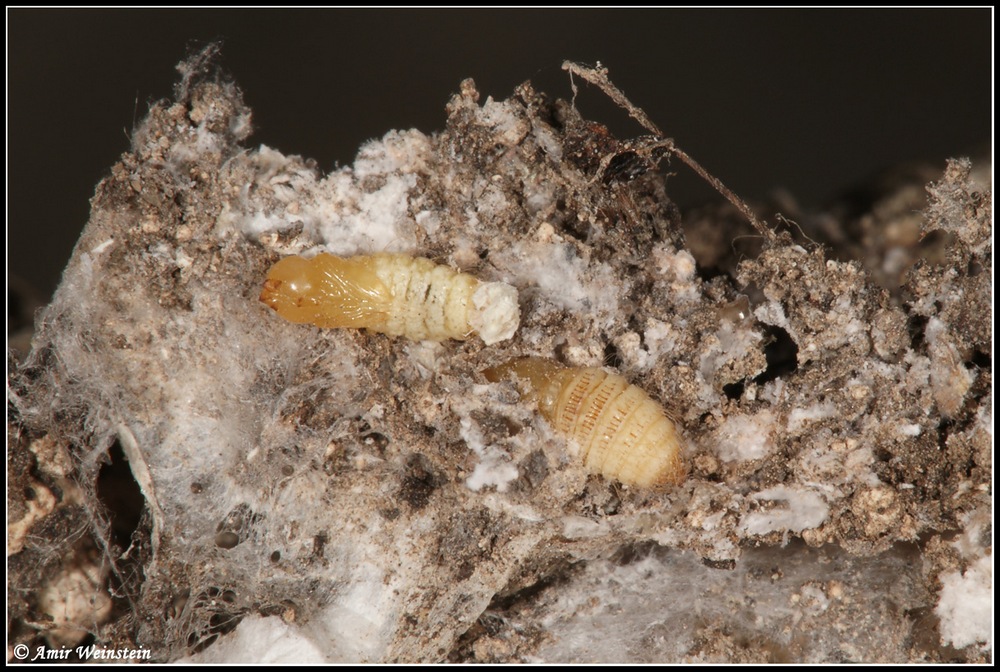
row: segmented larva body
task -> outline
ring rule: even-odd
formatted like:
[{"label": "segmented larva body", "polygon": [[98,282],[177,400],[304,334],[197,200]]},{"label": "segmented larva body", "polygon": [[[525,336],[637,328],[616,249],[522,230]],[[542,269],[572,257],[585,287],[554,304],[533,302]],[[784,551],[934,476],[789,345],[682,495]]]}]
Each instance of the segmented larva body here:
[{"label": "segmented larva body", "polygon": [[288,321],[328,328],[364,328],[381,333],[418,340],[466,339],[475,331],[487,345],[507,339],[514,334],[520,320],[516,288],[501,282],[484,283],[472,276],[418,257],[387,253],[345,258],[323,253],[312,258],[287,257],[277,262],[269,271],[259,299]]},{"label": "segmented larva body", "polygon": [[525,358],[512,361],[485,372],[487,379],[495,382],[513,374],[527,385],[527,397],[537,400],[539,411],[556,429],[575,443],[588,471],[628,484],[642,487],[680,483],[688,472],[681,457],[681,441],[674,422],[666,416],[662,408],[641,389],[617,374],[610,374],[599,368],[567,368],[541,358]]}]

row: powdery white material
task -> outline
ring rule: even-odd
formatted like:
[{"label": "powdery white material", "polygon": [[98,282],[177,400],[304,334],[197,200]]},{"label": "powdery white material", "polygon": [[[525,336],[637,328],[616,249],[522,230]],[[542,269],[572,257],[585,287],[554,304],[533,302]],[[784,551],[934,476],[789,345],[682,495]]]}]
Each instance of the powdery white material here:
[{"label": "powdery white material", "polygon": [[838,411],[832,402],[817,403],[805,409],[793,409],[789,415],[788,419],[787,428],[789,432],[795,432],[816,421],[836,416]]},{"label": "powdery white material", "polygon": [[381,140],[372,140],[361,147],[354,163],[354,173],[360,179],[399,172],[408,174],[426,170],[432,152],[431,139],[416,129],[408,130],[393,130],[386,133]]},{"label": "powdery white material", "polygon": [[859,334],[867,333],[869,327],[856,318],[851,316],[857,313],[849,295],[842,295],[836,299],[826,315],[828,326],[824,333],[822,341],[822,348],[829,350],[838,349],[857,339]]},{"label": "powdery white material", "polygon": [[717,332],[706,338],[713,339],[703,352],[698,365],[699,398],[709,404],[714,404],[719,400],[713,384],[717,374],[728,362],[741,360],[762,341],[763,337],[756,331],[741,325],[735,325],[728,321],[722,321]]},{"label": "powdery white material", "polygon": [[852,437],[844,438],[834,433],[828,428],[822,428],[806,437],[809,446],[801,451],[793,463],[793,471],[799,475],[801,482],[812,484],[821,484],[826,492],[851,482],[867,484],[875,488],[881,482],[872,470],[875,458],[870,445]]},{"label": "powdery white material", "polygon": [[429,379],[440,367],[439,360],[443,355],[445,349],[441,342],[433,341],[421,341],[417,342],[407,342],[402,346],[410,359],[416,366],[419,374],[422,379]]},{"label": "powdery white material", "polygon": [[754,315],[760,322],[788,330],[790,325],[781,304],[775,301],[770,301],[757,307],[754,311]]},{"label": "powdery white material", "polygon": [[651,255],[659,273],[670,279],[670,289],[673,300],[680,302],[693,302],[700,299],[700,292],[697,285],[696,270],[696,262],[692,254],[686,250],[677,251],[668,246],[660,245],[653,248]]},{"label": "powdery white material", "polygon": [[[644,372],[650,370],[663,356],[668,356],[675,347],[677,342],[677,331],[670,324],[653,318],[647,318],[646,327],[641,336],[636,332],[627,332],[617,337],[614,342],[629,369]],[[603,364],[603,360],[598,360],[598,365]]]},{"label": "powdery white material", "polygon": [[872,557],[854,557],[831,544],[818,549],[791,546],[746,548],[732,569],[721,570],[704,565],[702,553],[657,548],[649,555],[624,565],[619,559],[595,559],[570,575],[548,601],[542,595],[534,618],[523,624],[544,627],[545,636],[532,662],[592,664],[656,664],[673,663],[732,664],[721,651],[712,649],[711,641],[766,641],[768,652],[780,651],[784,659],[806,664],[848,660],[876,662],[902,661],[902,643],[887,651],[883,637],[845,637],[844,625],[857,622],[857,614],[881,614],[889,610],[919,606],[919,596],[914,589],[919,569],[904,553],[891,552]]},{"label": "powdery white material", "polygon": [[538,125],[533,128],[535,139],[539,145],[551,159],[555,162],[561,161],[563,153],[563,148],[561,140],[552,130],[542,125]]},{"label": "powdery white material", "polygon": [[236,630],[222,637],[200,653],[175,661],[180,664],[248,663],[280,665],[299,664],[313,664],[329,662],[322,653],[318,645],[303,634],[300,628],[291,626],[275,616],[268,618],[252,615],[243,619]]},{"label": "powdery white material", "polygon": [[830,600],[822,588],[815,584],[808,584],[803,586],[800,592],[800,602],[805,612],[811,615],[816,615],[828,609],[830,605]]},{"label": "powdery white material", "polygon": [[108,239],[96,246],[91,250],[89,254],[93,256],[99,255],[115,243],[114,238],[108,238]]},{"label": "powdery white material", "polygon": [[470,324],[487,346],[511,338],[517,330],[520,318],[517,289],[501,281],[491,283],[481,283],[473,294],[472,300],[476,311],[470,316]]},{"label": "powdery white material", "polygon": [[554,206],[557,201],[557,193],[554,185],[547,182],[541,182],[525,181],[524,186],[524,191],[525,205],[528,212],[533,215]]},{"label": "powdery white material", "polygon": [[744,517],[739,525],[747,534],[761,535],[776,531],[786,531],[796,533],[819,526],[828,518],[829,508],[822,496],[813,491],[777,486],[754,494],[752,498],[759,501],[784,502],[784,507],[776,507],[761,511],[751,512]]},{"label": "powdery white material", "polygon": [[[317,179],[315,172],[309,169],[295,156],[287,156],[265,145],[261,145],[256,152],[248,157],[254,172],[251,176],[258,187],[257,191],[251,194],[249,181],[235,200],[225,204],[225,208],[218,218],[216,226],[220,233],[235,230],[254,237],[268,231],[281,231],[306,220],[300,212],[300,194],[309,193],[316,187]],[[271,199],[260,198],[260,185],[265,185],[271,189]]]},{"label": "powdery white material", "polygon": [[983,507],[966,513],[959,517],[963,533],[956,538],[953,545],[960,551],[963,557],[970,559],[977,558],[985,554],[984,543],[991,539],[991,531],[993,520],[992,512],[989,507]]},{"label": "powdery white material", "polygon": [[477,492],[487,486],[495,486],[499,492],[505,492],[509,484],[518,477],[518,471],[516,465],[512,464],[506,452],[495,446],[487,444],[478,423],[463,411],[461,402],[455,402],[452,406],[453,410],[460,415],[460,436],[466,443],[480,458],[472,473],[466,480],[466,485],[469,489]]},{"label": "powdery white material", "polygon": [[768,411],[762,411],[754,415],[731,415],[726,417],[716,432],[717,455],[726,462],[759,459],[764,457],[773,446],[771,436],[775,422],[773,414]]},{"label": "powdery white material", "polygon": [[993,650],[993,618],[994,606],[992,581],[993,577],[993,560],[991,554],[978,559],[965,573],[951,572],[941,575],[942,588],[935,612],[940,619],[940,630],[942,642],[961,648],[977,644],[984,650]]},{"label": "powdery white material", "polygon": [[954,343],[947,326],[938,318],[932,316],[929,320],[925,331],[930,359],[930,381],[935,401],[945,415],[950,416],[958,412],[975,378],[964,365],[963,360]]},{"label": "powdery white material", "polygon": [[657,359],[675,348],[678,336],[677,330],[668,323],[654,318],[648,318],[646,324],[646,329],[644,333],[644,342],[649,353],[652,358]]},{"label": "powdery white material", "polygon": [[[426,170],[431,151],[430,138],[414,130],[389,132],[382,139],[369,142],[361,149],[353,167],[337,170],[319,181],[314,171],[305,168],[297,156],[287,156],[263,145],[252,158],[257,173],[255,183],[267,185],[271,191],[266,197],[247,191],[218,218],[219,230],[235,229],[252,237],[272,231],[281,231],[298,224],[303,226],[303,231],[330,252],[342,256],[389,251],[412,251],[417,245],[416,232],[420,226],[410,213],[411,200],[420,198],[414,192],[419,171]],[[436,229],[438,223],[424,214],[421,224],[425,230]]]},{"label": "powdery white material", "polygon": [[[385,570],[369,562],[360,562],[351,576],[351,583],[344,588],[337,601],[325,609],[321,618],[305,625],[305,630],[321,642],[327,651],[332,651],[331,658],[339,662],[346,661],[369,662],[376,660],[384,653],[392,630],[398,599],[393,583],[387,579]],[[364,553],[366,549],[360,548],[357,553]],[[368,552],[376,550],[373,545]]]},{"label": "powdery white material", "polygon": [[518,106],[510,101],[495,101],[492,97],[488,97],[479,113],[479,122],[491,129],[496,135],[496,139],[508,146],[518,145],[530,130],[530,124],[523,114],[519,114]]},{"label": "powdery white material", "polygon": [[563,524],[563,536],[568,539],[590,538],[600,536],[607,534],[608,528],[606,523],[579,516],[565,516],[561,519]]},{"label": "powdery white material", "polygon": [[768,382],[761,386],[758,392],[758,398],[775,406],[781,404],[789,395],[785,381],[780,377]]},{"label": "powdery white material", "polygon": [[415,223],[408,216],[408,201],[410,190],[416,186],[416,177],[412,175],[386,175],[380,189],[370,193],[361,192],[354,180],[344,173],[338,173],[329,178],[339,199],[322,204],[316,209],[315,216],[318,220],[318,232],[328,251],[334,254],[345,256],[361,253],[389,251],[405,251],[415,248]]},{"label": "powdery white material", "polygon": [[506,492],[509,483],[516,479],[518,475],[517,467],[504,459],[508,459],[506,454],[493,448],[489,448],[483,451],[481,460],[475,467],[472,474],[466,480],[466,486],[471,490],[477,492],[486,487],[495,486],[499,492]]},{"label": "powdery white material", "polygon": [[475,195],[475,208],[477,215],[476,220],[482,228],[489,229],[489,223],[496,217],[511,207],[510,199],[501,185],[484,178],[478,178],[472,189]]},{"label": "powdery white material", "polygon": [[614,292],[608,291],[609,287],[623,284],[624,279],[616,278],[611,268],[607,264],[590,262],[579,255],[575,246],[552,235],[551,241],[523,241],[504,251],[500,251],[491,257],[497,265],[511,274],[515,285],[523,288],[536,287],[539,293],[557,307],[577,313],[584,313],[600,324],[608,323],[618,311],[618,296],[627,294],[625,289]]},{"label": "powdery white material", "polygon": [[977,413],[977,418],[976,427],[985,432],[988,436],[993,437],[993,421],[992,414],[987,407],[982,407]]},{"label": "powdery white material", "polygon": [[904,384],[911,389],[923,389],[929,387],[930,373],[930,360],[926,357],[918,354],[914,351],[910,350],[905,353],[903,360],[908,367],[906,374]]},{"label": "powdery white material", "polygon": [[415,218],[416,223],[430,236],[436,234],[441,225],[441,221],[437,214],[429,210],[425,210],[418,213]]}]

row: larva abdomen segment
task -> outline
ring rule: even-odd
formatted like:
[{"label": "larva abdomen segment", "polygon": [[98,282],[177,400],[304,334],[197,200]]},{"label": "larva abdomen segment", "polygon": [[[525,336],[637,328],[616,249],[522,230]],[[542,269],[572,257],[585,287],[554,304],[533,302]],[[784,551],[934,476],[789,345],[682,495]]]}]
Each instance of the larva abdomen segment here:
[{"label": "larva abdomen segment", "polygon": [[474,277],[422,258],[399,254],[381,254],[343,258],[321,253],[311,259],[288,257],[275,264],[269,272],[260,299],[289,321],[331,328],[342,327],[365,328],[385,334],[419,340],[464,339],[477,332],[486,344],[491,344],[511,337],[518,326],[519,316],[516,289],[504,283],[483,283]]},{"label": "larva abdomen segment", "polygon": [[400,255],[375,255],[376,272],[389,288],[394,301],[386,323],[379,331],[390,335],[405,336],[414,340],[444,340],[449,338],[466,339],[473,331],[469,321],[469,310],[472,305],[472,296],[480,283],[474,277],[434,263],[427,259]]},{"label": "larva abdomen segment", "polygon": [[619,375],[609,373],[597,368],[563,368],[545,360],[527,358],[511,362],[486,372],[487,379],[500,380],[511,372],[528,384],[527,394],[538,400],[540,411],[556,430],[574,441],[587,470],[624,483],[642,487],[679,483],[687,474],[681,455],[681,441],[673,421],[665,415],[661,407],[642,390]]}]

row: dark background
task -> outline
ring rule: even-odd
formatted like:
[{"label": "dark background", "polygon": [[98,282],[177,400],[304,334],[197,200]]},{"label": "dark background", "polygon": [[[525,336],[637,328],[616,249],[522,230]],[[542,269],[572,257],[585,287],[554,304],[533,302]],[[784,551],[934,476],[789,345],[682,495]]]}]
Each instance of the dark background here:
[{"label": "dark background", "polygon": [[[609,66],[612,80],[684,149],[746,200],[762,199],[775,187],[788,188],[805,208],[816,207],[882,168],[917,159],[943,166],[944,158],[990,150],[992,117],[992,10],[456,10],[8,10],[8,281],[19,276],[48,297],[87,218],[94,187],[129,144],[128,133],[154,100],[171,95],[178,61],[210,40],[223,40],[222,63],[241,86],[254,113],[255,132],[249,142],[315,158],[324,170],[351,163],[358,145],[391,129],[415,127],[429,133],[444,127],[446,102],[464,77],[474,77],[482,94],[502,99],[526,78],[554,97],[570,96],[568,78],[559,68],[565,58]],[[582,86],[577,104],[585,116],[604,122],[622,137],[645,133],[592,87]],[[718,196],[676,163],[669,193],[683,208]]]}]

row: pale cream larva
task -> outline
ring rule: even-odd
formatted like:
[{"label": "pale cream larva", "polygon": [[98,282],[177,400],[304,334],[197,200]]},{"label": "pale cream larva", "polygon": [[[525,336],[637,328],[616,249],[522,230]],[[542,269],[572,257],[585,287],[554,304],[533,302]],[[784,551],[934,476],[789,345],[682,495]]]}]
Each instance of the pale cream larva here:
[{"label": "pale cream larva", "polygon": [[427,259],[400,254],[377,254],[344,258],[321,253],[313,258],[285,257],[269,270],[260,299],[286,320],[329,328],[366,328],[376,332],[418,340],[466,339],[474,332],[488,345],[513,337],[519,322],[518,296],[514,287],[502,282],[481,282],[475,277],[435,263]]},{"label": "pale cream larva", "polygon": [[514,360],[484,372],[487,379],[494,382],[505,379],[512,374],[521,381],[526,396],[537,401],[540,413],[561,433],[567,436],[576,446],[588,471],[631,485],[642,487],[681,483],[688,473],[681,455],[681,440],[675,425],[658,404],[642,390],[619,375],[606,372],[599,368],[567,368],[545,359],[530,357]]}]

